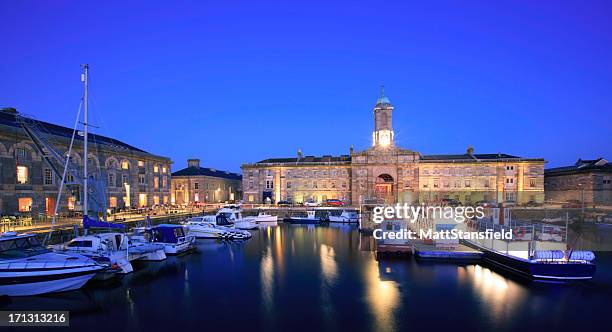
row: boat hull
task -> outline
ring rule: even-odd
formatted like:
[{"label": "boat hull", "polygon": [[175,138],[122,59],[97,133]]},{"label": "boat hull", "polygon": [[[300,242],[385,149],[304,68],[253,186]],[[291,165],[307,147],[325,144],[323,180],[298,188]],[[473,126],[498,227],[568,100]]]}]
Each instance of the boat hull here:
[{"label": "boat hull", "polygon": [[322,223],[321,219],[317,219],[301,218],[289,218],[284,220],[284,222],[290,223],[293,224],[320,224]]},{"label": "boat hull", "polygon": [[28,296],[49,293],[75,290],[80,288],[95,275],[103,269],[99,266],[92,266],[88,267],[64,269],[54,272],[50,271],[24,272],[17,277],[14,276],[14,272],[0,272],[0,295],[17,296]]},{"label": "boat hull", "polygon": [[497,252],[473,243],[467,241],[467,244],[483,252],[483,260],[491,264],[502,268],[521,276],[536,280],[553,281],[587,280],[592,278],[596,270],[595,264],[589,263],[553,263],[537,262],[525,260],[501,253]]}]

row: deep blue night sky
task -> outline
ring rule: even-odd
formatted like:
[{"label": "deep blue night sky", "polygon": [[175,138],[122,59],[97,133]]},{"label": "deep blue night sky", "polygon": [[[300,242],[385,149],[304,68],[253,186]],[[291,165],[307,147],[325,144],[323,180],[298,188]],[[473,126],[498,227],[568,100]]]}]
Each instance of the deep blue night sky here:
[{"label": "deep blue night sky", "polygon": [[425,5],[406,1],[286,2],[265,3],[225,1],[168,3],[108,1],[86,4],[82,1],[1,1],[0,6],[0,74],[0,107],[12,107],[41,119],[72,127],[81,94],[80,63],[90,63],[92,123],[101,127],[95,133],[111,136],[153,153],[173,158],[173,171],[186,166],[186,157],[201,157],[203,166],[239,172],[240,164],[272,157],[294,157],[299,147],[306,155],[348,154],[350,144],[361,150],[371,145],[372,111],[381,83],[395,107],[394,122],[397,144],[426,154],[463,153],[468,145],[473,145],[476,153],[504,153],[548,159],[548,167],[573,163],[578,158],[612,157],[612,1],[448,1],[432,1]]}]

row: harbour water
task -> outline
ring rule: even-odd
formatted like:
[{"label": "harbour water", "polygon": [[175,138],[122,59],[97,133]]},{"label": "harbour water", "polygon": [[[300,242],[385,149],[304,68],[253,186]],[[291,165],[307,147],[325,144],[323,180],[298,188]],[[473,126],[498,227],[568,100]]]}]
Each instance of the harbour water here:
[{"label": "harbour water", "polygon": [[612,256],[610,252],[597,253],[597,273],[592,281],[569,284],[545,284],[526,281],[482,264],[429,263],[408,259],[376,260],[373,252],[360,250],[361,236],[355,227],[344,225],[316,226],[280,225],[253,231],[253,238],[244,242],[226,242],[214,240],[198,240],[197,249],[193,254],[169,258],[162,262],[148,262],[137,265],[134,273],[109,282],[91,283],[81,290],[43,296],[3,299],[0,310],[70,310],[71,326],[80,330],[99,331],[177,331],[181,329],[223,331],[325,330],[380,331],[429,329],[434,330],[461,331],[465,330],[532,331],[552,330],[556,331],[607,330],[612,303]]}]

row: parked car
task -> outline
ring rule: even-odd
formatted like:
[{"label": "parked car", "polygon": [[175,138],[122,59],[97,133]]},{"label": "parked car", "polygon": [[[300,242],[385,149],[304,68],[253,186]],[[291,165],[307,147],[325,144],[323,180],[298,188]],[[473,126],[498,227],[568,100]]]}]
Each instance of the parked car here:
[{"label": "parked car", "polygon": [[498,205],[495,202],[491,201],[484,200],[480,200],[475,203],[477,206],[488,207],[495,207]]},{"label": "parked car", "polygon": [[317,207],[321,205],[322,204],[313,200],[308,200],[304,202],[303,205],[307,207]]},{"label": "parked car", "polygon": [[528,201],[528,202],[521,204],[525,207],[538,207],[542,205],[541,203],[538,203],[532,200]]},{"label": "parked car", "polygon": [[442,199],[442,205],[453,206],[460,206],[461,204],[461,202],[455,199],[451,198],[446,198]]},{"label": "parked car", "polygon": [[562,206],[562,208],[580,208],[582,207],[582,203],[581,201],[572,199],[573,200],[567,200]]},{"label": "parked car", "polygon": [[277,206],[282,207],[288,207],[292,205],[291,202],[284,200],[282,200],[277,202]]},{"label": "parked car", "polygon": [[340,207],[344,206],[344,202],[338,199],[327,199],[325,202],[325,206],[336,207]]}]

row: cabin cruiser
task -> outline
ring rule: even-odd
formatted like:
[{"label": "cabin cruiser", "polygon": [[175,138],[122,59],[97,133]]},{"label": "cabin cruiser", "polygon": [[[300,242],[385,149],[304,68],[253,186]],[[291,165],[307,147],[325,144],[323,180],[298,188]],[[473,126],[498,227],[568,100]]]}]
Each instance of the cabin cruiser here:
[{"label": "cabin cruiser", "polygon": [[96,274],[106,269],[91,259],[81,255],[52,252],[41,245],[34,234],[26,234],[18,235],[14,232],[6,232],[0,238],[0,295],[17,296],[35,295],[79,289]]},{"label": "cabin cruiser", "polygon": [[248,239],[253,235],[247,231],[235,228],[232,223],[227,220],[223,215],[215,216],[215,222],[211,222],[209,216],[204,216],[194,217],[186,219],[185,224],[190,234],[193,234],[197,238],[210,238],[233,239]]},{"label": "cabin cruiser", "polygon": [[64,253],[79,254],[90,258],[101,264],[109,266],[118,273],[125,274],[132,272],[133,268],[130,262],[130,258],[128,248],[128,240],[126,235],[122,233],[109,232],[105,233],[78,236],[64,244],[51,246],[52,250],[58,253]]},{"label": "cabin cruiser", "polygon": [[272,215],[265,211],[259,211],[258,215],[254,217],[247,217],[247,219],[249,219],[259,224],[263,223],[264,224],[273,224],[277,223],[278,219],[278,217]]},{"label": "cabin cruiser", "polygon": [[311,210],[307,211],[307,216],[292,216],[289,218],[285,219],[285,223],[286,222],[294,224],[319,224],[323,221],[322,220],[321,218],[316,216],[314,210]]},{"label": "cabin cruiser", "polygon": [[145,239],[149,239],[149,241],[163,245],[164,251],[166,255],[177,255],[188,251],[194,248],[195,235],[189,234],[185,234],[185,229],[183,225],[163,224],[151,227],[144,227],[136,228],[133,236],[136,240]]},{"label": "cabin cruiser", "polygon": [[357,212],[358,211],[345,210],[344,209],[340,215],[336,215],[330,214],[328,218],[330,222],[349,223],[358,223],[359,221],[359,216]]},{"label": "cabin cruiser", "polygon": [[230,206],[225,206],[219,210],[215,216],[204,216],[209,221],[207,222],[216,223],[216,216],[222,216],[235,226],[235,228],[245,230],[249,230],[254,229],[258,227],[257,223],[254,221],[254,217],[243,218],[240,210],[240,206],[236,205],[228,205]]}]

